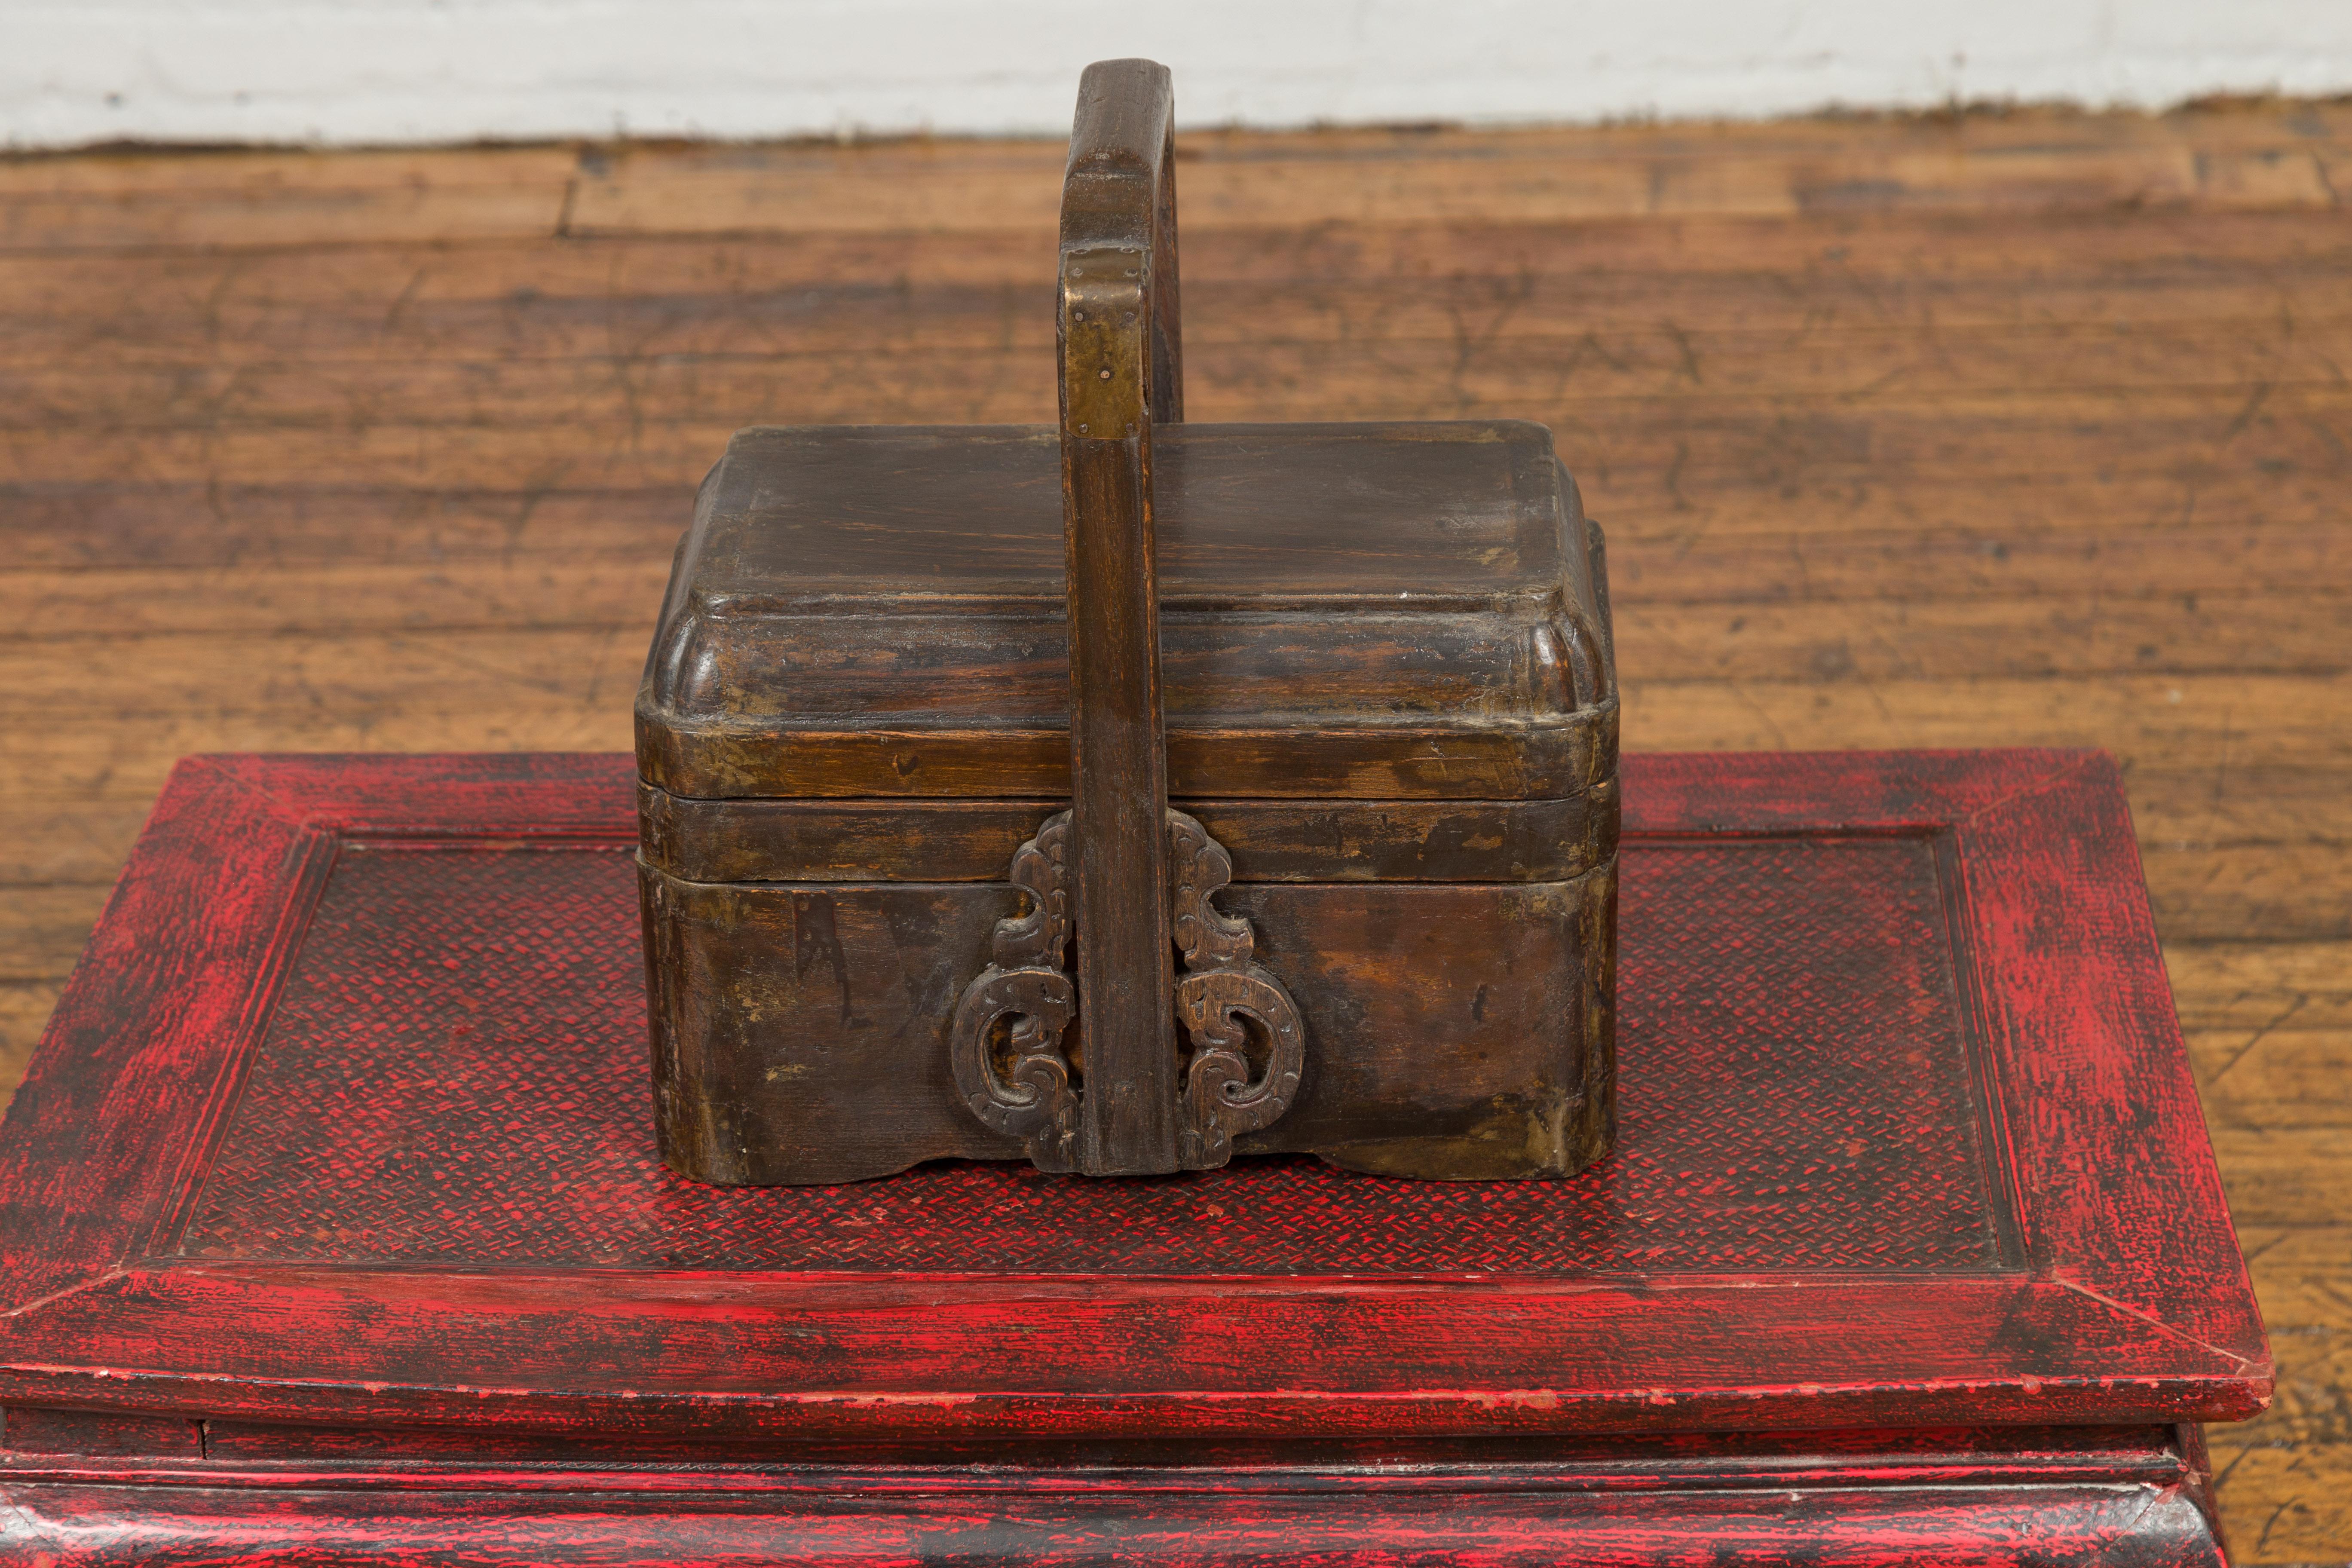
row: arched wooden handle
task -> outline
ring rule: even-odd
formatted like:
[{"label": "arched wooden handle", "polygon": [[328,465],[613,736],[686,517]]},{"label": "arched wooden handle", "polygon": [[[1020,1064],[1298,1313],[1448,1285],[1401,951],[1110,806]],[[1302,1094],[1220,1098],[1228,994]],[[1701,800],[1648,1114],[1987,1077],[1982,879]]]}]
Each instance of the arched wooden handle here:
[{"label": "arched wooden handle", "polygon": [[1094,64],[1082,79],[1062,202],[1060,248],[1061,437],[1069,614],[1073,784],[1071,878],[1084,1062],[1076,1165],[1088,1174],[1154,1174],[1179,1169],[1177,1073],[1166,818],[1167,789],[1152,526],[1152,424],[1181,417],[1171,75],[1161,65],[1133,58]]}]

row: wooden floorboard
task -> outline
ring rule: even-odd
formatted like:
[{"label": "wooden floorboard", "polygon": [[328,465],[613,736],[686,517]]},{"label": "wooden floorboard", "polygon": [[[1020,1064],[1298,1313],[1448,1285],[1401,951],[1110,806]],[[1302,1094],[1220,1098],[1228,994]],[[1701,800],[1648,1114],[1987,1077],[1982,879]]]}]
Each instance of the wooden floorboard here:
[{"label": "wooden floorboard", "polygon": [[[1202,420],[1514,416],[1549,422],[1610,537],[1631,747],[2097,744],[2122,758],[2191,1056],[2283,1370],[2273,1412],[2212,1436],[2234,1549],[2247,1564],[2340,1563],[2352,1553],[2352,106],[2281,102],[2161,117],[2034,114],[1488,133],[1391,131],[1188,137],[1181,151],[1191,410]],[[402,153],[89,155],[0,159],[0,1079],[13,1084],[172,758],[198,749],[625,747],[630,689],[691,487],[733,426],[751,422],[1041,420],[1052,416],[1050,261],[1059,150],[1044,144],[911,141],[867,146],[540,148]]]}]

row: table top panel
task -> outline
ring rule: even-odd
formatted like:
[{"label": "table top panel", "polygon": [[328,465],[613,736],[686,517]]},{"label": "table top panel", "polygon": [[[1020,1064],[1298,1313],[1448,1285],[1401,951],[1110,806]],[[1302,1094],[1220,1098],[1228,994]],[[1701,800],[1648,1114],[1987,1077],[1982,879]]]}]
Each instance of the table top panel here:
[{"label": "table top panel", "polygon": [[825,1187],[720,1188],[681,1179],[660,1165],[652,1137],[634,868],[627,847],[349,847],[338,857],[179,1250],[194,1258],[713,1268],[1226,1274],[1748,1273],[1759,1270],[1983,1271],[2003,1263],[1984,1165],[1981,1045],[1965,1026],[1934,847],[1926,835],[1628,841],[1622,871],[1621,1142],[1611,1158],[1574,1180],[1430,1184],[1349,1173],[1305,1158],[1263,1158],[1168,1179],[1108,1182],[1045,1174],[1021,1163],[941,1162],[885,1180]]}]

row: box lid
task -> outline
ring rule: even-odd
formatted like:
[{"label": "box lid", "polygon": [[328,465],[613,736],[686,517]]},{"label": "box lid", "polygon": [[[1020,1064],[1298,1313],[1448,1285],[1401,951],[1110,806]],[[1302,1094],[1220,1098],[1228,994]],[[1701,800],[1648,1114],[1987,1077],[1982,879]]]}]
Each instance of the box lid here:
[{"label": "box lid", "polygon": [[[2267,1402],[2273,1372],[2169,1001],[2117,772],[2101,754],[2012,752],[1628,757],[1620,993],[1622,1130],[1615,1153],[1571,1181],[1400,1183],[1272,1159],[1169,1179],[1092,1183],[967,1162],[826,1189],[698,1187],[658,1163],[647,1103],[630,763],[625,757],[209,757],[173,775],[57,1009],[0,1142],[0,1403],[241,1418],[626,1435],[831,1439],[1453,1435],[2237,1419]],[[809,890],[812,910],[853,907],[840,888]]]},{"label": "box lid", "polygon": [[[1154,435],[1160,625],[1171,794],[1192,796],[1544,798],[1576,795],[1615,771],[1616,700],[1599,545],[1544,427],[1518,421],[1384,425],[1163,426]],[[638,755],[645,778],[675,795],[700,797],[1062,795],[1068,792],[1068,664],[1059,432],[1052,426],[754,428],[740,432],[705,483],[677,562],[637,703]]]}]

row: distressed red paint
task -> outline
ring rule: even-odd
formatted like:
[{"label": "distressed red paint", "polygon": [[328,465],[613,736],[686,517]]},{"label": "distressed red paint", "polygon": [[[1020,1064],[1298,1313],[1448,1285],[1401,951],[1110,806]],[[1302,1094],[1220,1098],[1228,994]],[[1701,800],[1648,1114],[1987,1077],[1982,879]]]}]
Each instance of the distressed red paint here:
[{"label": "distressed red paint", "polygon": [[[625,757],[199,758],[175,773],[63,999],[0,1146],[0,1395],[13,1407],[4,1469],[16,1561],[215,1561],[532,1559],[602,1540],[614,1561],[708,1561],[743,1552],[877,1558],[1224,1554],[1529,1560],[1657,1561],[1678,1551],[1874,1562],[1934,1549],[1957,1560],[2211,1561],[2198,1462],[2168,1425],[2245,1416],[2267,1401],[2271,1366],[2197,1110],[2112,763],[2090,752],[1628,757],[1623,1006],[1626,1131],[1620,1154],[1574,1182],[1469,1186],[1386,1182],[1270,1160],[1172,1182],[1076,1184],[992,1166],[940,1166],[849,1188],[717,1191],[659,1171],[639,1102],[642,1026],[625,849],[635,830]],[[886,1505],[882,1493],[953,1491],[988,1467],[938,1444],[1036,1451],[965,1502]],[[1384,1479],[1404,1463],[1454,1479],[1408,1500]],[[810,1469],[813,1443],[858,1445],[863,1469]],[[1908,1427],[1979,1429],[1927,1462]]]}]

